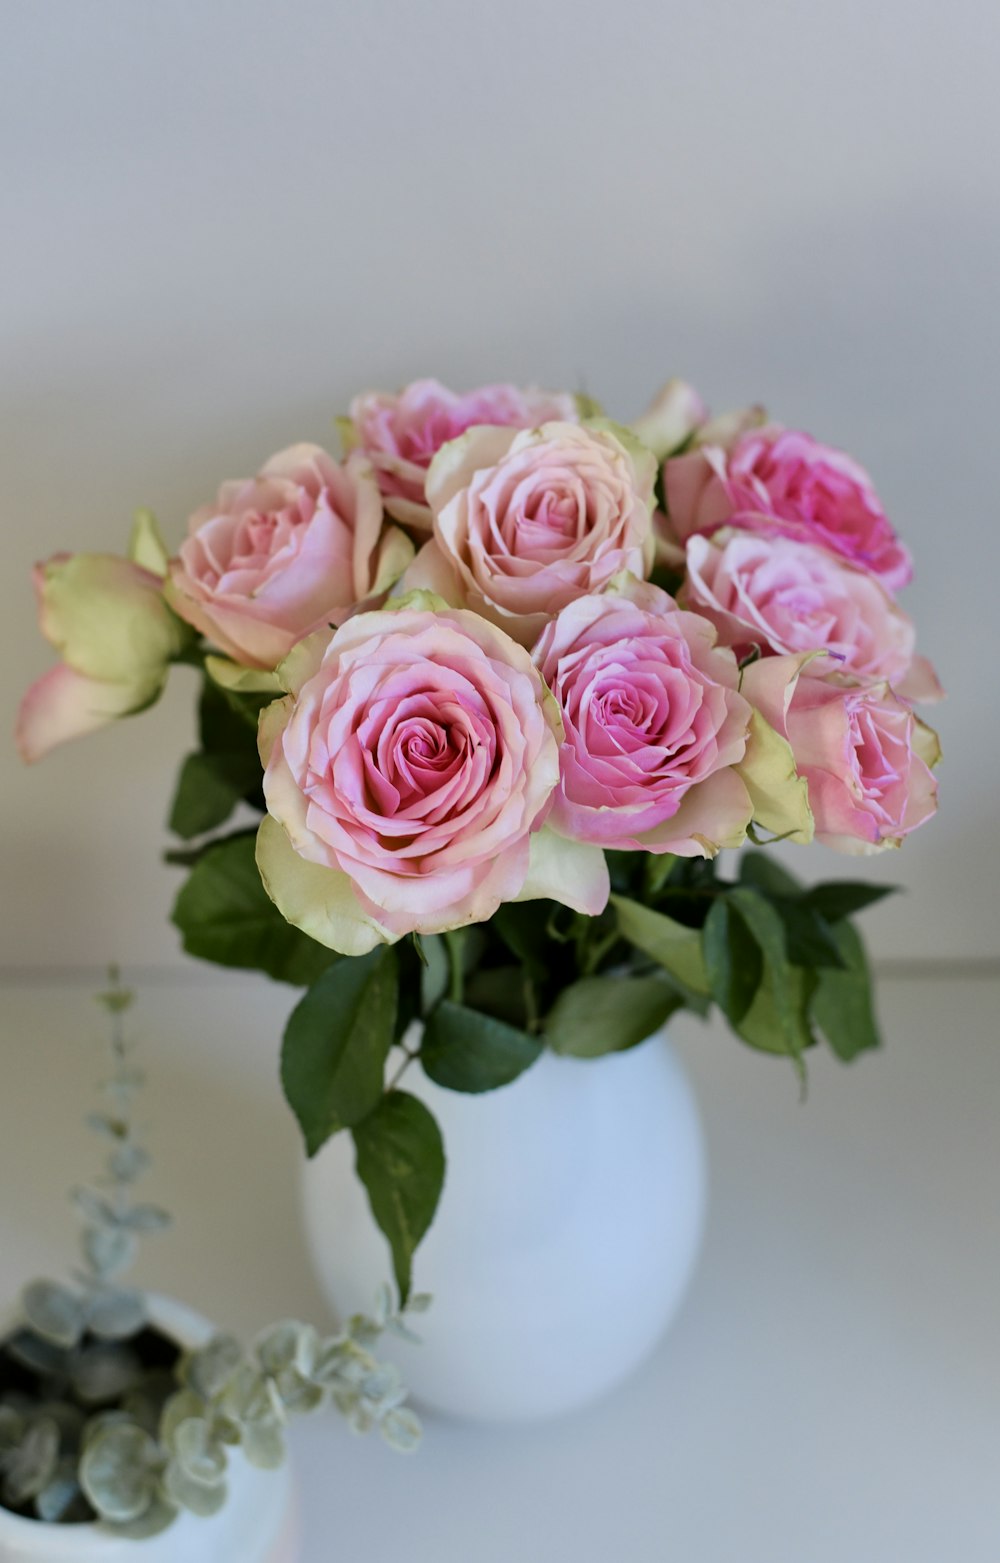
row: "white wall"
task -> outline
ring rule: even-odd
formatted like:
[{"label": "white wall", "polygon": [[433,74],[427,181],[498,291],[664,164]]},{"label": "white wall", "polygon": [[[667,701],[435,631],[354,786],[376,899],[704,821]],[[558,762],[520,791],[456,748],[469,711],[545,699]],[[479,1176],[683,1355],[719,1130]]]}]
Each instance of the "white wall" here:
[{"label": "white wall", "polygon": [[[435,0],[423,5],[245,0],[7,2],[0,62],[0,308],[3,726],[9,732],[19,690],[49,662],[35,631],[27,574],[32,560],[60,548],[121,547],[134,505],[152,504],[175,539],[194,505],[292,438],[323,439],[353,390],[430,373],[462,386],[493,378],[587,387],[625,417],[671,372],[694,378],[718,406],[763,397],[779,417],[848,447],[870,466],[919,567],[908,601],[952,697],[939,716],[946,747],[941,818],[878,870],[912,891],[870,919],[882,955],[996,956],[997,738],[997,365],[1000,360],[1000,195],[997,184],[999,9],[988,0],[882,0],[600,4],[593,0]],[[171,767],[191,727],[189,686],[180,674],[161,709],[26,771],[2,748],[3,964],[175,961],[176,941],[164,918],[175,879],[157,863]],[[807,863],[815,874],[844,866],[817,848]]]}]

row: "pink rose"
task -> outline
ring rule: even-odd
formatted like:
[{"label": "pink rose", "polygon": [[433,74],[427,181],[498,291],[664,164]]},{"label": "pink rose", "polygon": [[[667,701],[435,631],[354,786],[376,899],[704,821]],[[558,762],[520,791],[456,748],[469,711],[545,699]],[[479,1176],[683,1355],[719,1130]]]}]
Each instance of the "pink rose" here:
[{"label": "pink rose", "polygon": [[552,394],[534,389],[522,390],[507,384],[490,385],[459,395],[434,380],[419,380],[395,395],[370,391],[353,400],[347,425],[348,440],[358,443],[371,459],[390,516],[416,531],[429,532],[433,518],[425,497],[425,479],[432,460],[441,447],[477,424],[526,428],[551,420],[577,421],[576,398],[567,394]]},{"label": "pink rose", "polygon": [[887,519],[867,473],[845,453],[819,443],[806,434],[773,426],[743,433],[728,450],[708,445],[668,461],[663,471],[670,534],[680,545],[697,532],[707,534],[722,525],[816,542],[878,577],[890,591],[907,584],[912,574],[910,557]]},{"label": "pink rose", "polygon": [[700,616],[676,610],[669,596],[648,584],[627,580],[604,594],[580,598],[566,607],[544,631],[534,652],[536,661],[562,712],[566,738],[560,751],[561,779],[551,818],[556,830],[610,848],[713,857],[721,846],[739,846],[754,811],[747,789],[735,768],[746,754],[751,708],[738,691],[739,674],[733,653],[716,647],[714,629]]},{"label": "pink rose", "polygon": [[257,857],[265,886],[285,917],[328,946],[352,955],[412,931],[435,932],[486,919],[506,900],[550,895],[593,915],[603,909],[609,889],[602,853],[555,838],[543,828],[558,778],[559,713],[525,650],[471,612],[426,609],[417,595],[398,609],[354,616],[327,641],[318,635],[298,648],[280,670],[292,693],[262,715],[260,740],[269,817],[261,828]]},{"label": "pink rose", "polygon": [[421,550],[404,580],[408,587],[430,589],[456,605],[470,607],[530,647],[548,621],[576,597],[600,591],[622,570],[642,577],[652,562],[651,513],[656,460],[625,432],[611,426],[550,423],[528,431],[476,427],[438,453],[428,477],[427,492],[434,514],[434,537]]},{"label": "pink rose", "polygon": [[30,763],[43,757],[56,745],[96,730],[121,717],[143,710],[160,696],[171,661],[182,651],[189,634],[164,601],[162,573],[167,559],[151,516],[143,512],[137,517],[128,558],[97,554],[60,554],[35,567],[33,574],[41,632],[62,657],[60,662],[31,686],[19,707],[15,737],[21,757]]},{"label": "pink rose", "polygon": [[866,686],[830,682],[799,671],[809,659],[771,658],[754,663],[744,670],[742,689],[747,697],[789,742],[800,774],[806,779],[817,840],[841,852],[858,856],[901,844],[902,839],[933,816],[937,806],[937,787],[930,768],[941,755],[936,734],[917,719],[910,706],[883,683]]},{"label": "pink rose", "polygon": [[708,538],[697,534],[689,538],[686,551],[687,575],[680,596],[684,605],[704,615],[716,626],[721,643],[733,647],[741,661],[755,645],[766,655],[820,650],[828,654],[822,672],[849,674],[861,680],[888,680],[910,698],[933,698],[941,693],[930,665],[914,655],[915,633],[913,624],[876,578],[848,564],[843,558],[806,542],[725,528]]},{"label": "pink rose", "polygon": [[190,518],[189,533],[170,569],[168,596],[175,611],[239,664],[271,670],[299,640],[319,628],[342,622],[353,610],[385,594],[412,557],[412,546],[397,528],[384,525],[381,498],[369,462],[358,453],[339,464],[319,447],[300,443],[270,458],[257,478],[223,483],[215,504],[203,507]]}]

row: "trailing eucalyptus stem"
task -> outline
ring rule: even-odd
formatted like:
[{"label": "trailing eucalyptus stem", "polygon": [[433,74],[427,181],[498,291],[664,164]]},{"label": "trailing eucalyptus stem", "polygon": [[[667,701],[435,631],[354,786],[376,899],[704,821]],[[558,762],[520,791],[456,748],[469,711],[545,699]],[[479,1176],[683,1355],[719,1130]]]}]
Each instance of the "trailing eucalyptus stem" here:
[{"label": "trailing eucalyptus stem", "polygon": [[[109,1073],[101,1085],[104,1103],[85,1120],[108,1146],[105,1168],[92,1184],[73,1190],[73,1200],[83,1217],[83,1263],[73,1286],[50,1280],[35,1280],[22,1293],[22,1323],[0,1343],[0,1506],[49,1523],[99,1520],[129,1538],[156,1534],[185,1510],[201,1517],[216,1513],[227,1497],[227,1470],[234,1448],[252,1465],[267,1469],[283,1463],[289,1417],[327,1407],[337,1410],[358,1434],[377,1428],[390,1446],[405,1453],[416,1448],[422,1433],[397,1370],[372,1350],[385,1331],[416,1340],[387,1285],[381,1289],[372,1316],[355,1315],[339,1333],[323,1337],[310,1325],[285,1320],[263,1331],[248,1351],[233,1336],[216,1336],[192,1351],[165,1336],[144,1293],[120,1282],[136,1255],[140,1237],[166,1229],[170,1218],[159,1206],[135,1200],[135,1186],[151,1163],[138,1139],[134,1106],[144,1083],[124,1022],[134,998],[111,967],[107,989],[97,996],[109,1019]],[[413,1295],[406,1313],[423,1312],[431,1299]]]}]

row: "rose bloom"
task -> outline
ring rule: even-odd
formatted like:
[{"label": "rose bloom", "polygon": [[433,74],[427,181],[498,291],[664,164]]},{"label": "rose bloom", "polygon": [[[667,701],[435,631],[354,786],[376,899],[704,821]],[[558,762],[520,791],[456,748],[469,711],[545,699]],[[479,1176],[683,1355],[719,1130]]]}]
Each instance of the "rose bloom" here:
[{"label": "rose bloom", "polygon": [[728,450],[711,444],[667,461],[663,470],[669,533],[679,545],[696,533],[707,534],[724,525],[816,542],[876,576],[893,591],[909,582],[912,572],[911,559],[888,520],[867,473],[845,453],[821,444],[803,433],[774,426],[744,432]]},{"label": "rose bloom", "polygon": [[549,895],[592,915],[604,908],[609,886],[602,853],[557,839],[543,828],[558,777],[559,713],[525,650],[477,616],[416,596],[396,610],[358,614],[332,635],[312,637],[296,650],[280,670],[292,693],[262,714],[260,738],[268,816],[261,828],[257,857],[265,887],[287,919],[332,948],[353,955],[412,931],[437,932],[489,918],[502,901]]},{"label": "rose bloom", "polygon": [[350,444],[357,443],[371,459],[389,514],[406,526],[421,532],[430,532],[433,518],[425,496],[425,480],[433,458],[441,447],[477,424],[529,428],[549,420],[577,421],[577,402],[573,395],[518,388],[505,384],[488,385],[464,394],[455,393],[434,379],[415,381],[396,395],[371,391],[353,399],[345,431]]},{"label": "rose bloom", "polygon": [[384,595],[412,557],[412,545],[397,528],[384,525],[382,502],[370,464],[358,453],[339,464],[319,447],[300,443],[273,456],[255,479],[223,483],[215,504],[203,507],[190,518],[189,533],[170,569],[168,596],[174,610],[240,665],[272,670],[297,642],[320,627],[341,623],[356,607]]},{"label": "rose bloom", "polygon": [[[810,677],[807,658],[763,659],[744,669],[742,691],[790,743],[798,770],[806,780],[817,840],[838,851],[853,855],[868,854],[895,846],[933,815],[937,806],[937,787],[931,769],[941,755],[937,735],[916,717],[911,707],[883,683],[865,686]],[[792,679],[787,665],[795,664]]]},{"label": "rose bloom", "polygon": [[746,786],[735,769],[747,751],[751,707],[738,691],[739,673],[732,651],[716,647],[713,626],[697,615],[677,610],[668,595],[645,583],[626,581],[605,593],[575,600],[543,631],[534,657],[560,708],[565,729],[559,791],[553,807],[552,822],[562,833],[610,847],[713,857],[721,846],[739,846],[754,811]]},{"label": "rose bloom", "polygon": [[624,431],[602,426],[550,423],[528,431],[478,427],[444,448],[433,462],[426,489],[434,512],[434,537],[422,548],[404,580],[408,587],[430,589],[454,604],[471,608],[530,647],[548,621],[576,597],[602,590],[622,570],[642,577],[652,562],[651,514],[656,460]]},{"label": "rose bloom", "polygon": [[765,655],[821,650],[828,654],[822,672],[846,673],[863,680],[889,680],[910,698],[931,699],[941,694],[936,678],[927,660],[915,657],[915,627],[877,579],[823,548],[784,537],[771,537],[725,528],[708,538],[697,534],[688,539],[686,551],[687,576],[680,595],[683,604],[706,616],[717,628],[721,642],[734,648],[741,661],[756,645]]},{"label": "rose bloom", "polygon": [[61,553],[34,567],[33,576],[40,630],[62,659],[30,687],[20,704],[14,736],[24,761],[39,760],[58,744],[91,733],[119,718],[143,710],[160,696],[171,661],[181,652],[191,632],[171,612],[162,595],[166,553],[150,513],[138,513],[127,558],[113,555]]}]

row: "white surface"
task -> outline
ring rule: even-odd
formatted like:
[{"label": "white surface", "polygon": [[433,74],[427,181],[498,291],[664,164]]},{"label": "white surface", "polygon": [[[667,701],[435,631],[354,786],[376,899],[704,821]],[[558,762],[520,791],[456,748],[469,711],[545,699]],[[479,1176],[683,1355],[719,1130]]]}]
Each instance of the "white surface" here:
[{"label": "white surface", "polygon": [[[205,1520],[183,1512],[169,1529],[145,1540],[141,1548],[142,1563],[236,1563],[295,1563],[293,1552],[296,1526],[294,1483],[289,1465],[274,1471],[258,1471],[249,1465],[239,1450],[228,1451],[228,1498],[223,1510]],[[44,1525],[12,1514],[0,1506],[0,1563],[136,1563],[136,1546],[94,1525]],[[205,1345],[214,1332],[212,1323],[171,1298],[157,1296],[151,1299],[150,1320],[167,1336],[190,1350]],[[15,1316],[0,1323],[0,1334],[19,1322]]]},{"label": "white surface", "polygon": [[[414,1394],[436,1410],[492,1422],[549,1417],[590,1402],[627,1377],[648,1355],[680,1307],[692,1274],[705,1222],[705,1151],[694,1096],[675,1053],[662,1039],[596,1063],[547,1054],[507,1088],[470,1097],[440,1088],[412,1066],[401,1084],[430,1108],[444,1135],[448,1174],[438,1213],[418,1253],[419,1284],[436,1298],[431,1312],[417,1321],[422,1345],[393,1344],[393,1354]],[[354,1146],[347,1135],[335,1137],[304,1170],[306,1224],[313,1260],[332,1306],[344,1316],[367,1306],[385,1275],[385,1242],[374,1223],[364,1189],[354,1174]]]},{"label": "white surface", "polygon": [[[20,687],[47,666],[27,585],[30,562],[60,548],[121,548],[133,507],[152,504],[175,542],[195,505],[293,439],[331,439],[330,421],[356,389],[433,373],[461,387],[496,378],[586,387],[628,418],[670,373],[695,378],[718,407],[763,397],[778,416],[850,449],[872,468],[889,509],[917,554],[918,582],[906,598],[952,698],[942,714],[944,816],[876,870],[916,892],[873,913],[870,927],[882,955],[999,955],[991,854],[1000,759],[992,639],[1000,549],[996,515],[996,365],[1000,357],[1000,187],[998,177],[1000,9],[992,0],[836,0],[682,3],[678,0],[432,0],[408,7],[395,0],[172,0],[168,5],[15,1],[5,7],[0,70],[0,169],[5,237],[0,264],[0,465],[3,469],[0,730],[9,731]],[[0,965],[177,961],[177,939],[165,920],[173,883],[155,864],[173,768],[192,731],[189,675],[179,675],[164,708],[26,773],[0,744],[0,851],[15,894],[0,939]],[[808,872],[845,865],[817,851]]]},{"label": "white surface", "polygon": [[[1000,982],[885,981],[881,985],[887,1050],[848,1069],[817,1056],[803,1107],[792,1070],[688,1019],[672,1032],[697,1089],[708,1141],[712,1188],[704,1255],[683,1311],[645,1371],[604,1402],[567,1420],[515,1430],[487,1430],[431,1418],[421,1454],[405,1460],[327,1420],[301,1424],[295,1440],[303,1491],[307,1563],[397,1563],[402,1556],[446,1563],[600,1563],[670,1559],[701,1563],[996,1563],[1000,1534],[1000,1352],[996,1349],[1000,1304]],[[149,1193],[177,1211],[176,1231],[149,1243],[141,1278],[245,1332],[287,1313],[324,1317],[297,1225],[297,1139],[274,1085],[278,1032],[293,995],[250,980],[145,990],[137,1022],[146,1039],[158,1120]],[[6,1292],[36,1271],[59,1271],[74,1227],[62,1191],[92,1165],[96,1147],[79,1125],[94,1070],[96,1023],[79,990],[18,987],[3,992],[0,1118],[0,1279]]]}]

